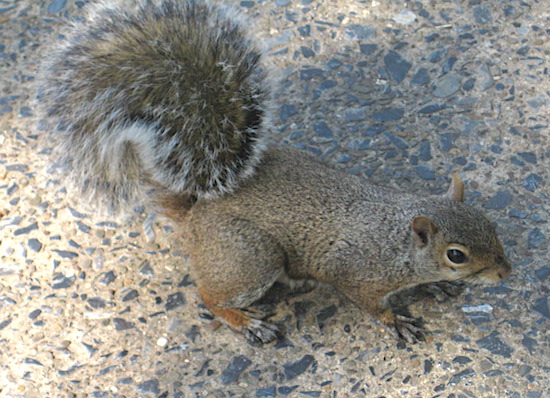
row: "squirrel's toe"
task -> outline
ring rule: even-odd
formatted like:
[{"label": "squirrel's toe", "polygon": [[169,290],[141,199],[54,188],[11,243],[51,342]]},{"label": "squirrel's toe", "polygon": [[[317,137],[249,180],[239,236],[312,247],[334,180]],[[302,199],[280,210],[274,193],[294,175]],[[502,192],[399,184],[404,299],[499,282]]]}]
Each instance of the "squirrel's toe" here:
[{"label": "squirrel's toe", "polygon": [[307,293],[315,289],[318,285],[318,281],[310,279],[308,279],[301,281],[297,281],[300,282],[294,285],[291,285],[292,292],[295,293],[301,293],[299,294]]},{"label": "squirrel's toe", "polygon": [[278,278],[278,282],[282,283],[288,287],[292,293],[300,294],[307,293],[315,289],[318,285],[318,281],[311,279],[305,279],[301,280],[295,279],[290,278],[286,273],[282,273]]},{"label": "squirrel's toe", "polygon": [[260,345],[269,343],[277,339],[279,332],[277,327],[267,322],[257,319],[250,319],[249,325],[243,328],[242,332],[249,342],[255,345]]},{"label": "squirrel's toe", "polygon": [[404,316],[405,315],[395,315],[395,319],[393,322],[385,324],[386,328],[395,339],[400,340],[404,340],[409,343],[414,344],[419,342],[425,340],[425,336],[423,330],[416,325],[417,321],[416,319]]}]

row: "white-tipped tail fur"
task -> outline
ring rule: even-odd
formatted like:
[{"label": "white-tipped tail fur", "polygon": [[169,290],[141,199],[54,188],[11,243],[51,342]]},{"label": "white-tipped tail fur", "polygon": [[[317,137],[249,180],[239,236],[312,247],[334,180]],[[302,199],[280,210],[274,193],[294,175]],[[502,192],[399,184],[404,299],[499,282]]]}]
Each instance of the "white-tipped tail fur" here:
[{"label": "white-tipped tail fur", "polygon": [[239,16],[229,8],[216,6],[205,0],[108,0],[90,6],[86,21],[73,24],[64,34],[67,38],[45,61],[40,80],[39,97],[44,116],[58,135],[59,146],[57,152],[83,193],[116,212],[138,202],[149,201],[152,191],[163,194],[187,195],[192,198],[213,197],[233,191],[242,180],[252,174],[264,148],[264,134],[269,130],[270,92],[261,63],[261,51],[248,35]]}]

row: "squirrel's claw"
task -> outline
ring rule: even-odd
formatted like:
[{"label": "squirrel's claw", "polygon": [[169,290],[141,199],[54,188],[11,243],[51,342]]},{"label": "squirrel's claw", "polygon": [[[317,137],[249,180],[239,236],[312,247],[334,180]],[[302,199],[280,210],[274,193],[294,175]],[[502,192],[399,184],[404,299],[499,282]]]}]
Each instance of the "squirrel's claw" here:
[{"label": "squirrel's claw", "polygon": [[424,333],[422,329],[415,325],[417,321],[416,319],[402,315],[395,315],[394,321],[390,323],[385,324],[386,328],[395,339],[400,340],[404,340],[409,343],[414,344],[419,342],[425,339]]}]

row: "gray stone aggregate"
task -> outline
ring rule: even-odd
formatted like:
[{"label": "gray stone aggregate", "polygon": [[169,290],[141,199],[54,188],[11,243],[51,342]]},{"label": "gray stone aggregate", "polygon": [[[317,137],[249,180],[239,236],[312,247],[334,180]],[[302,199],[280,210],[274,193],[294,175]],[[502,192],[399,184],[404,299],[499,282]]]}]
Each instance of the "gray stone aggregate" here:
[{"label": "gray stone aggregate", "polygon": [[549,293],[550,135],[550,19],[547,2],[534,0],[404,1],[356,0],[225,0],[249,17],[251,31],[266,45],[268,65],[274,72],[275,108],[271,141],[306,149],[336,167],[384,185],[427,195],[445,192],[451,173],[458,172],[466,182],[467,203],[484,210],[493,221],[515,269],[511,277],[497,285],[467,287],[464,294],[441,303],[418,291],[396,299],[424,323],[428,341],[413,346],[396,341],[331,287],[325,285],[305,294],[289,294],[276,286],[258,305],[284,333],[276,343],[254,348],[217,321],[199,301],[175,224],[158,216],[153,223],[154,238],[141,227],[149,215],[142,207],[117,220],[100,214],[81,200],[49,158],[54,143],[44,131],[51,128],[37,116],[35,84],[41,58],[58,36],[62,24],[84,17],[85,0],[5,0],[0,5],[0,397],[207,397],[507,397],[550,398]]}]

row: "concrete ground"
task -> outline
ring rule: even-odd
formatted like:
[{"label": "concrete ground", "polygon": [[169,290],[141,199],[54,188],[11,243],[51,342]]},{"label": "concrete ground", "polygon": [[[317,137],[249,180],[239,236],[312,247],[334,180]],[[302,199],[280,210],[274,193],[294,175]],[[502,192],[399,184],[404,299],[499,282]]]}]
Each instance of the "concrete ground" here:
[{"label": "concrete ground", "polygon": [[190,276],[174,223],[160,218],[154,223],[156,238],[148,242],[141,226],[148,214],[137,212],[120,221],[99,216],[76,195],[61,175],[48,165],[52,142],[36,125],[34,82],[41,58],[65,22],[83,15],[84,0],[1,0],[0,13],[0,397],[461,397],[550,397],[550,366],[548,297],[550,270],[548,248],[550,129],[550,6],[544,0],[450,0],[432,1],[320,0],[226,1],[250,16],[251,28],[268,47],[268,57],[276,74],[276,126],[272,140],[304,148],[342,169],[403,190],[430,193],[444,192],[452,172],[459,172],[467,184],[467,201],[496,221],[498,232],[515,269],[502,284],[470,287],[462,296],[441,304],[429,298],[409,305],[411,314],[422,318],[429,333],[427,341],[416,345],[399,344],[331,287],[322,287],[308,294],[290,296],[274,291],[259,305],[276,314],[273,319],[287,337],[263,348],[253,347],[214,320],[200,301]]}]

